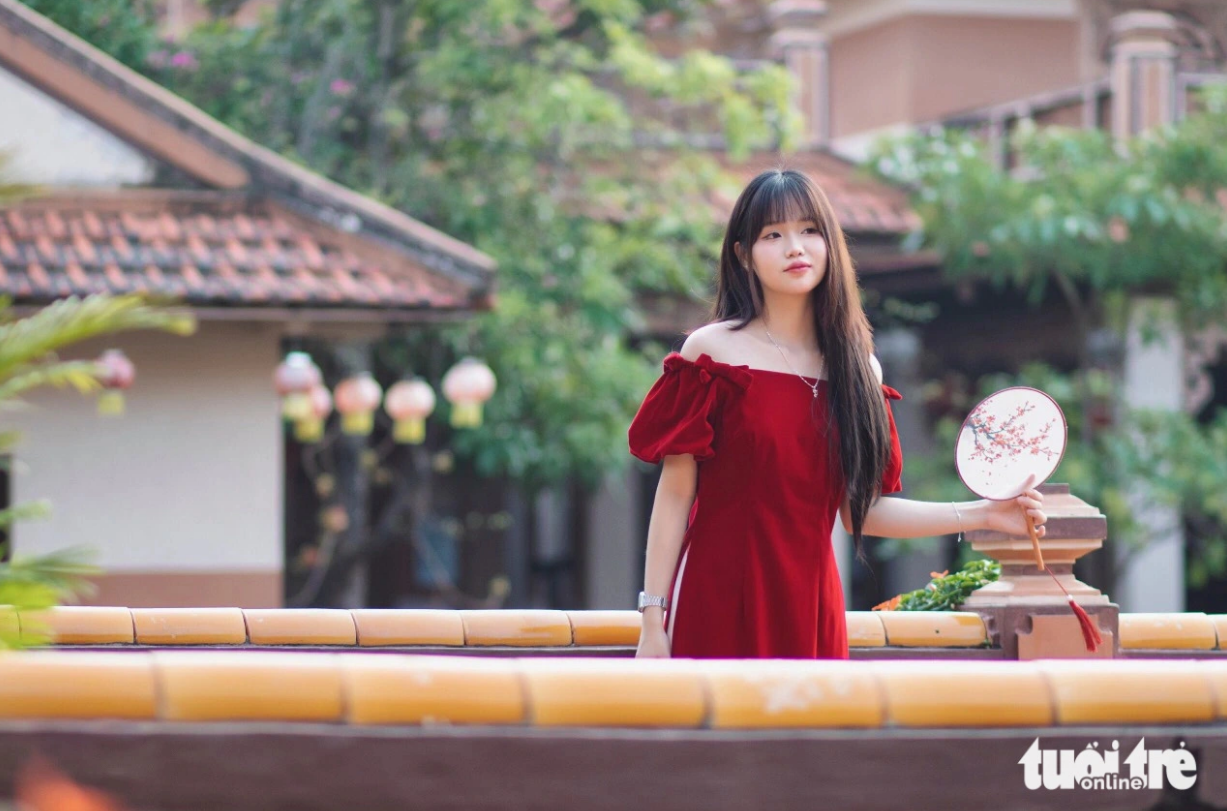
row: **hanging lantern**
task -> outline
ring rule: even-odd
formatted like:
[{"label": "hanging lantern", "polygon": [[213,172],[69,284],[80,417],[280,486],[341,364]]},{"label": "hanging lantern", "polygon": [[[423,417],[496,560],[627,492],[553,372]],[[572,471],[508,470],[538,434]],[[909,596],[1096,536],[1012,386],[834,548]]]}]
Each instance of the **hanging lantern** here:
[{"label": "hanging lantern", "polygon": [[97,362],[103,371],[97,376],[104,390],[98,401],[98,413],[104,416],[121,416],[125,410],[125,402],[123,392],[133,384],[135,376],[135,366],[120,349],[105,350]]},{"label": "hanging lantern", "polygon": [[353,435],[369,435],[373,428],[373,415],[382,398],[382,389],[369,372],[362,372],[343,381],[336,387],[334,398],[336,410],[342,415],[342,429],[345,433]]},{"label": "hanging lantern", "polygon": [[442,384],[444,394],[452,405],[451,424],[455,427],[476,427],[482,424],[482,406],[493,394],[496,388],[496,379],[491,369],[484,362],[472,357],[466,357],[450,369],[444,377]]},{"label": "hanging lantern", "polygon": [[293,426],[296,439],[301,442],[308,443],[318,442],[322,438],[326,419],[331,413],[333,409],[332,397],[327,388],[321,385],[313,386],[307,396],[310,406],[310,411],[309,415],[296,421]]},{"label": "hanging lantern", "polygon": [[276,369],[273,377],[275,390],[282,398],[282,414],[285,419],[295,423],[310,417],[312,410],[310,393],[314,387],[322,385],[322,374],[308,353],[296,351],[288,353],[283,361]]},{"label": "hanging lantern", "polygon": [[436,399],[433,389],[428,383],[420,378],[399,381],[389,388],[384,399],[384,408],[394,421],[393,436],[395,442],[406,444],[421,444],[425,438],[425,420],[435,409]]}]

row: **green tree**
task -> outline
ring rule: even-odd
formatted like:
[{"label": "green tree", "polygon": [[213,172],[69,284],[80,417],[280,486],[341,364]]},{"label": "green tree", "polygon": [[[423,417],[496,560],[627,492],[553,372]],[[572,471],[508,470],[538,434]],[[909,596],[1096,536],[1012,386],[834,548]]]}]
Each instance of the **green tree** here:
[{"label": "green tree", "polygon": [[129,66],[139,70],[145,65],[147,55],[157,44],[155,7],[151,0],[93,0],[84,3],[73,0],[23,0],[24,4],[51,19],[96,47]]},{"label": "green tree", "polygon": [[[1192,414],[1138,411],[1123,407],[1120,372],[1091,359],[1091,334],[1115,335],[1119,346],[1134,293],[1169,294],[1178,305],[1179,326],[1188,333],[1221,317],[1227,299],[1227,91],[1206,92],[1203,112],[1180,123],[1117,143],[1106,132],[1022,124],[1009,142],[1012,168],[1000,169],[983,140],[960,129],[919,133],[883,141],[871,159],[870,168],[881,177],[907,185],[924,226],[912,242],[939,250],[948,279],[982,280],[1000,289],[1016,288],[1037,305],[1054,292],[1070,309],[1080,364],[1070,375],[1036,364],[1013,376],[993,375],[975,384],[968,397],[1018,383],[1045,389],[1059,401],[1070,422],[1070,447],[1053,480],[1071,482],[1080,495],[1107,513],[1113,544],[1137,551],[1149,540],[1137,518],[1151,503],[1179,506],[1194,528],[1187,576],[1194,587],[1227,570],[1227,517],[1221,493],[1227,492],[1227,468],[1223,465],[1227,415],[1220,413],[1201,425]],[[926,471],[916,479],[934,496],[951,498],[960,489],[948,459],[911,462]],[[1101,555],[1101,585],[1110,590],[1121,565]],[[938,445],[952,448],[959,424],[949,420],[938,426]],[[1146,496],[1138,496],[1137,481],[1147,481]]]},{"label": "green tree", "polygon": [[[367,192],[493,255],[500,264],[497,310],[465,327],[431,331],[426,342],[486,356],[501,384],[483,427],[456,437],[456,446],[486,474],[508,474],[532,489],[578,476],[590,482],[627,462],[623,432],[659,361],[628,349],[625,340],[642,318],[635,295],[647,290],[705,296],[719,233],[711,196],[726,180],[705,154],[686,147],[686,137],[714,130],[735,154],[778,142],[790,132],[785,72],[774,67],[741,74],[725,59],[698,50],[669,61],[655,54],[644,39],[643,29],[682,16],[694,4],[675,0],[543,2],[501,0],[472,4],[427,0],[411,3],[368,0],[282,1],[260,27],[242,30],[222,20],[194,31],[173,54],[152,53],[151,75],[234,127],[348,185]],[[406,362],[420,341],[400,344]]]}]

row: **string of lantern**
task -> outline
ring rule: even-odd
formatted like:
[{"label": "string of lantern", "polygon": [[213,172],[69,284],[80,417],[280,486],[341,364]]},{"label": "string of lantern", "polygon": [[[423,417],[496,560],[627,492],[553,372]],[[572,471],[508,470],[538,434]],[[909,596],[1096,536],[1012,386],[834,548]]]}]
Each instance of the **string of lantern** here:
[{"label": "string of lantern", "polygon": [[[376,412],[381,405],[393,422],[392,437],[395,443],[415,445],[423,443],[426,435],[426,422],[436,409],[436,396],[433,387],[424,379],[416,376],[396,382],[385,392],[369,372],[359,372],[341,381],[331,393],[323,383],[321,372],[307,352],[293,351],[288,353],[273,375],[274,388],[280,397],[282,416],[293,425],[295,438],[304,443],[314,443],[322,440],[325,422],[334,410],[339,414],[342,432],[354,436],[367,436],[373,431]],[[450,424],[456,428],[479,427],[482,423],[484,405],[496,391],[496,378],[489,366],[476,358],[466,357],[449,369],[442,379],[442,391],[450,406]]]}]

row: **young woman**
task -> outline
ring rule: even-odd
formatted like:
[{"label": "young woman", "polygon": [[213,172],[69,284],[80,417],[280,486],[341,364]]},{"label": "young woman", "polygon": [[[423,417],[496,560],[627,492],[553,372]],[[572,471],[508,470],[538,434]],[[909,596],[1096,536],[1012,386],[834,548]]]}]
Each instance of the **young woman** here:
[{"label": "young woman", "polygon": [[824,193],[804,174],[770,170],[756,177],[736,200],[723,243],[713,322],[690,333],[681,350],[664,358],[663,373],[647,395],[629,431],[630,452],[647,462],[664,464],[650,521],[638,656],[722,658],[846,658],[848,654],[843,592],[830,537],[837,513],[863,559],[862,536],[922,537],[987,527],[1025,537],[1024,510],[1043,525],[1042,496],[1033,489],[1008,502],[931,503],[878,497],[901,490],[902,457],[889,401],[902,395],[884,384],[845,240]]}]

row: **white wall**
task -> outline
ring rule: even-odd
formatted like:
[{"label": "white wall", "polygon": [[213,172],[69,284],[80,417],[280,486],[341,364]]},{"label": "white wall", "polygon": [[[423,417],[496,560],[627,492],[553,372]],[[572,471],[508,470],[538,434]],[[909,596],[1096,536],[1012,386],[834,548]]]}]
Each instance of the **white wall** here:
[{"label": "white wall", "polygon": [[4,167],[4,179],[11,181],[52,186],[98,186],[141,185],[153,179],[156,165],[141,153],[84,117],[32,87],[10,72],[0,69],[0,152],[8,153],[8,161]]},{"label": "white wall", "polygon": [[136,383],[127,394],[127,415],[118,419],[98,417],[94,400],[69,391],[42,392],[33,400],[37,408],[2,419],[24,431],[13,476],[13,501],[50,498],[55,513],[49,521],[20,524],[13,535],[15,552],[35,554],[71,545],[86,545],[98,550],[98,563],[110,574],[126,572],[282,571],[283,539],[282,448],[277,399],[271,388],[271,374],[279,360],[278,329],[273,325],[205,323],[195,337],[184,338],[160,333],[130,333],[72,353],[70,357],[93,358],[105,346],[121,346],[137,366]]}]

